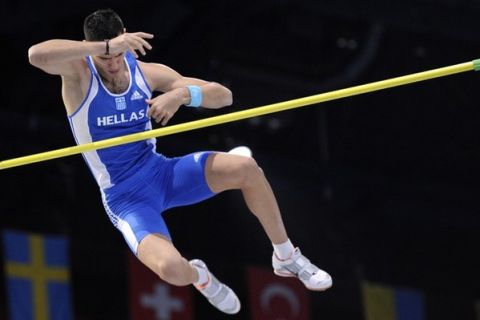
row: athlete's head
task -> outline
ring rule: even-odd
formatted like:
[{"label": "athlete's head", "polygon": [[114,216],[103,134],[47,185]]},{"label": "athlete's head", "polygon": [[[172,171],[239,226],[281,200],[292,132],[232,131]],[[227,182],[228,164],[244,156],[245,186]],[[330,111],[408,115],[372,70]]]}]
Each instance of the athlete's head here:
[{"label": "athlete's head", "polygon": [[[102,9],[94,12],[85,18],[84,25],[84,30],[85,40],[90,41],[102,41],[114,38],[124,33],[124,25],[119,15],[111,9]],[[123,59],[124,57],[124,53],[120,53],[113,55],[109,55],[105,54],[94,56],[93,57],[96,67],[103,76],[108,78],[116,76],[121,70],[124,63]]]},{"label": "athlete's head", "polygon": [[120,17],[117,13],[110,9],[102,9],[94,12],[85,18],[83,27],[84,31],[85,39],[88,41],[102,41],[107,39],[111,39],[116,37],[124,32],[124,26],[122,21]]}]

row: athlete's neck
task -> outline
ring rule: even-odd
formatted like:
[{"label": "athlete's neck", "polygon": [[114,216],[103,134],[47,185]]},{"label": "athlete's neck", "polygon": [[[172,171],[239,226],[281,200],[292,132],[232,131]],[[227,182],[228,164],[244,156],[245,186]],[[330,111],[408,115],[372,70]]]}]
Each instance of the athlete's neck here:
[{"label": "athlete's neck", "polygon": [[103,72],[99,72],[99,74],[103,83],[107,89],[113,93],[122,93],[128,88],[129,84],[129,77],[127,69],[122,71],[118,72],[118,74],[114,76],[108,76],[101,73]]}]

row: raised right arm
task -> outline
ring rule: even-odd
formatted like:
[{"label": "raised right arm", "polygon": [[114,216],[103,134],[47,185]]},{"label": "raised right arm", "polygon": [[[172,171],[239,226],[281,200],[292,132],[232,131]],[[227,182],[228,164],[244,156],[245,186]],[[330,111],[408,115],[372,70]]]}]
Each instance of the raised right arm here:
[{"label": "raised right arm", "polygon": [[[30,47],[28,53],[30,63],[48,73],[65,76],[74,75],[76,69],[82,62],[83,57],[90,55],[105,55],[107,52],[107,43],[104,41],[80,41],[57,39],[45,41]],[[124,33],[108,41],[109,48],[108,53],[113,55],[129,50],[137,57],[136,51],[139,51],[142,55],[146,54],[145,49],[152,49],[151,45],[144,39],[152,39],[154,35],[144,32],[137,32],[133,33]]]},{"label": "raised right arm", "polygon": [[66,76],[74,75],[76,68],[85,56],[90,55],[100,55],[105,53],[106,47],[105,42],[101,41],[96,42],[55,39],[53,40],[48,40],[35,45],[29,48],[28,53],[29,61],[33,66],[37,67],[50,74]]}]

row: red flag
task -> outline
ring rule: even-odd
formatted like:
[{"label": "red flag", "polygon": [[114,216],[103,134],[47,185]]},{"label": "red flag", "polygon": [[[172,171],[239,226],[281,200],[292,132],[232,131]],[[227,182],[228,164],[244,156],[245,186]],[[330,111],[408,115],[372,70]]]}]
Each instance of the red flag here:
[{"label": "red flag", "polygon": [[247,274],[249,290],[249,296],[252,320],[308,320],[310,316],[310,309],[308,291],[298,279],[290,278],[284,278],[276,276],[271,269],[254,267],[247,268]]},{"label": "red flag", "polygon": [[146,267],[134,256],[129,251],[129,270],[130,303],[131,319],[135,320],[189,320],[193,319],[193,310],[190,286],[180,287],[176,286],[172,286],[162,280],[153,272]]}]

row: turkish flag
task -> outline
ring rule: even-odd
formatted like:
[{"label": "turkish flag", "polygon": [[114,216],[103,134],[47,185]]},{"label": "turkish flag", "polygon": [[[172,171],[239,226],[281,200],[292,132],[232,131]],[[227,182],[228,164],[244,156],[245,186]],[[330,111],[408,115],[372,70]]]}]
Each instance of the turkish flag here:
[{"label": "turkish flag", "polygon": [[179,287],[170,285],[162,280],[152,271],[145,266],[130,252],[128,253],[129,275],[130,303],[131,320],[189,320],[193,319],[193,310],[190,286]]},{"label": "turkish flag", "polygon": [[292,278],[283,278],[275,275],[271,269],[256,267],[248,267],[247,274],[249,290],[249,297],[252,320],[310,320],[310,309],[308,291],[298,279]]}]

